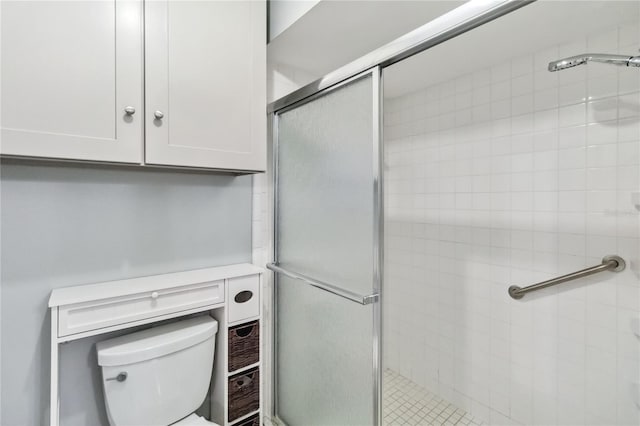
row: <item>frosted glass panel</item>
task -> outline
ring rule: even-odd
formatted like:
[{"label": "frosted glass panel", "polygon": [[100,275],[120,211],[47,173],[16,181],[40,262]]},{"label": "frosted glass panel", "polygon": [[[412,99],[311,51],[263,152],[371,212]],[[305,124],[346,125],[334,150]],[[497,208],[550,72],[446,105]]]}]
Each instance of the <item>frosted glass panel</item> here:
[{"label": "frosted glass panel", "polygon": [[373,377],[372,332],[373,305],[360,305],[278,274],[278,351],[277,355],[278,369],[278,415],[286,424],[311,426],[316,425],[373,425]]},{"label": "frosted glass panel", "polygon": [[288,112],[280,114],[278,130],[278,202],[278,262],[286,268],[358,293],[369,294],[373,288],[373,110],[372,77],[366,77]]},{"label": "frosted glass panel", "polygon": [[[367,76],[341,87],[296,108],[280,114],[278,119],[277,220],[277,260],[281,267],[362,295],[369,295],[375,291],[373,272],[374,200],[373,128],[377,120],[374,114],[373,78]],[[374,305],[363,305],[316,288],[303,281],[276,274],[277,293],[276,306],[277,416],[290,426],[334,425],[372,425],[374,421]]]}]

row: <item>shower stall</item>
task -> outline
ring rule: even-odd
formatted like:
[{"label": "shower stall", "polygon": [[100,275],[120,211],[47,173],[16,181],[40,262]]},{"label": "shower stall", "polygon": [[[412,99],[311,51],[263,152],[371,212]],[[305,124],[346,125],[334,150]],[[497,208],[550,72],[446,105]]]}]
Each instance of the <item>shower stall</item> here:
[{"label": "shower stall", "polygon": [[273,135],[274,254],[269,268],[274,271],[273,420],[290,425],[467,425],[471,424],[562,425],[640,425],[640,67],[640,2],[630,1],[538,1],[471,1],[419,29],[270,105]]}]

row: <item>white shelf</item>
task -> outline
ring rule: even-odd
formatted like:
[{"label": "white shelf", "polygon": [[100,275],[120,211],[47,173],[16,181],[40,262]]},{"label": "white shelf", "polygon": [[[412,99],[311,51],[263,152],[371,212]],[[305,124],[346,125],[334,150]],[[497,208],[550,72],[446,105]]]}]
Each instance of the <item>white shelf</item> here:
[{"label": "white shelf", "polygon": [[247,371],[260,366],[260,362],[257,362],[245,367],[241,368],[231,372],[227,372],[227,377],[231,377],[236,375]]},{"label": "white shelf", "polygon": [[255,316],[243,319],[238,321],[232,322],[231,321],[228,325],[230,328],[252,322],[260,319],[260,315],[256,315],[258,316]]},{"label": "white shelf", "polygon": [[54,289],[51,294],[48,307],[53,307],[86,302],[147,292],[163,290],[163,289],[213,281],[264,273],[264,269],[251,264],[236,264],[226,266],[194,270],[106,282]]},{"label": "white shelf", "polygon": [[233,425],[243,421],[254,415],[258,414],[260,411],[261,410],[256,410],[252,412],[237,419],[232,422],[229,423],[229,425]]}]

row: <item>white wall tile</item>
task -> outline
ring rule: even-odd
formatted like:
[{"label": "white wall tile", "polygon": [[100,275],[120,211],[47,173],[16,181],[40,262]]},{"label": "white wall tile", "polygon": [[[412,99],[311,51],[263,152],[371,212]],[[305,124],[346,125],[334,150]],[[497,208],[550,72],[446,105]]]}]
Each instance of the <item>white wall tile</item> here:
[{"label": "white wall tile", "polygon": [[587,89],[585,81],[577,80],[579,81],[570,82],[567,84],[561,85],[558,90],[559,92],[559,105],[563,106],[576,104],[584,102],[586,98]]},{"label": "white wall tile", "polygon": [[[633,70],[591,65],[556,73],[546,72],[548,61],[591,49],[607,51],[636,51],[640,27],[636,23],[510,60],[486,70],[479,70],[409,96],[391,100],[385,110],[385,174],[386,220],[385,289],[386,365],[404,374],[416,374],[415,380],[490,423],[560,425],[594,423],[612,425],[637,424],[640,419],[640,345],[633,330],[640,330],[640,213],[632,196],[640,191],[640,74]],[[583,268],[614,252],[629,260],[628,268],[620,274],[603,274],[568,283],[513,301],[505,292],[510,284],[525,285]],[[397,347],[407,336],[407,326],[420,336],[410,346]]]}]

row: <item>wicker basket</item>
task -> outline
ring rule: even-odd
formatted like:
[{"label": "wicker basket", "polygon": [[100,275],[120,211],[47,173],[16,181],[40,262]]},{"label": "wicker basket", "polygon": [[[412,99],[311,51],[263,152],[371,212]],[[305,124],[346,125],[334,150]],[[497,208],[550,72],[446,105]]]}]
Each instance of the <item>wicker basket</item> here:
[{"label": "wicker basket", "polygon": [[256,363],[259,361],[260,349],[259,329],[260,329],[258,320],[249,323],[236,326],[229,328],[228,345],[228,371],[232,372]]},{"label": "wicker basket", "polygon": [[229,378],[228,385],[228,421],[231,422],[241,417],[259,409],[259,395],[260,384],[259,369],[255,368],[244,372],[243,372]]},{"label": "wicker basket", "polygon": [[260,414],[256,414],[252,416],[235,424],[234,426],[260,426]]}]

